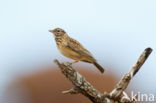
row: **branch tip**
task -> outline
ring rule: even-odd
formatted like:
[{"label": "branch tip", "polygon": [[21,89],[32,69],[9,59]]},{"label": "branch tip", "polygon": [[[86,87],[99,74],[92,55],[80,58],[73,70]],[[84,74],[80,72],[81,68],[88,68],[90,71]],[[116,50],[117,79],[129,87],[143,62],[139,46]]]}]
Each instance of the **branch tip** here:
[{"label": "branch tip", "polygon": [[55,58],[54,63],[59,64],[60,64],[58,60],[56,59]]},{"label": "branch tip", "polygon": [[78,94],[79,93],[78,89],[74,88],[71,89],[66,91],[61,92],[64,94]]},{"label": "branch tip", "polygon": [[151,53],[152,52],[152,48],[148,47],[150,48],[146,48],[145,51],[145,58],[149,58],[148,57]]}]

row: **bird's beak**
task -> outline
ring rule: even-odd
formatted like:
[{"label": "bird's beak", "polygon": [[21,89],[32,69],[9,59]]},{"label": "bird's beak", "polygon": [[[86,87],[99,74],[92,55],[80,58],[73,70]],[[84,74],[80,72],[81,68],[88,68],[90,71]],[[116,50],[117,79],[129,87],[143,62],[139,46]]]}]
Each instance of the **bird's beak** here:
[{"label": "bird's beak", "polygon": [[49,30],[49,32],[53,33],[54,31],[53,30]]}]

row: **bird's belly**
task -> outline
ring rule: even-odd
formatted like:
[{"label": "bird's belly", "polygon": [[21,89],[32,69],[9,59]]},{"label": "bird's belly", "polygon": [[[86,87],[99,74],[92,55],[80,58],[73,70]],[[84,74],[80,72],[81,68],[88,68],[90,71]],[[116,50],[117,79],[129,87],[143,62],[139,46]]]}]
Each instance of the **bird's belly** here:
[{"label": "bird's belly", "polygon": [[71,59],[77,60],[81,60],[82,56],[81,58],[81,55],[75,52],[70,49],[63,47],[59,48],[58,46],[60,53],[61,51],[61,54]]}]

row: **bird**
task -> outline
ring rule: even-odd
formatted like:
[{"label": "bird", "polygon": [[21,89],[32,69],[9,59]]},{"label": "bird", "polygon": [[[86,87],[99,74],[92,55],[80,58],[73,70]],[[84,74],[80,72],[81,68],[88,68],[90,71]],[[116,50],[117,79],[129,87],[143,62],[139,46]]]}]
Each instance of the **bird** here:
[{"label": "bird", "polygon": [[78,63],[76,62],[81,61],[93,64],[101,73],[104,73],[105,69],[100,65],[90,52],[81,44],[76,40],[70,37],[66,32],[66,31],[60,28],[56,28],[52,30],[49,30],[49,33],[50,31],[53,35],[55,39],[57,47],[61,54],[68,58],[72,59],[75,61],[69,64],[71,64]]}]

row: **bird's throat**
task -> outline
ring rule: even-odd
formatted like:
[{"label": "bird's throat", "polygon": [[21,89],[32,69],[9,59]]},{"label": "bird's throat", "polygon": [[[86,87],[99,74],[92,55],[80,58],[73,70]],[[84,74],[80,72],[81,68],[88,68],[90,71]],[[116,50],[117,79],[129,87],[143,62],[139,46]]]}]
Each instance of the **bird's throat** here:
[{"label": "bird's throat", "polygon": [[59,45],[62,41],[63,38],[61,37],[55,37],[56,44]]}]

